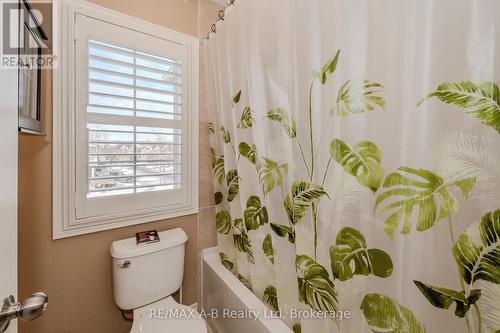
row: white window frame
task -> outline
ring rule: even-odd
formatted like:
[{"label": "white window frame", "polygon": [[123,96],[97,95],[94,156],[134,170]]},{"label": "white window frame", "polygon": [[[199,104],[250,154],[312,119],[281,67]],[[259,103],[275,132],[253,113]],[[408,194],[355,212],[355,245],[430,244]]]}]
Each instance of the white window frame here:
[{"label": "white window frame", "polygon": [[[53,50],[56,57],[53,74],[53,239],[57,239],[106,230],[148,222],[197,213],[198,209],[198,88],[199,83],[198,70],[198,52],[199,42],[197,38],[130,16],[80,0],[61,0],[53,2]],[[186,183],[186,192],[183,197],[167,205],[151,208],[144,208],[131,211],[91,217],[77,218],[76,207],[78,200],[76,193],[77,170],[82,170],[76,164],[77,125],[80,120],[76,109],[77,101],[75,90],[79,84],[76,77],[75,40],[75,19],[76,15],[83,15],[181,45],[187,48],[187,63],[183,66],[188,82],[186,94],[187,108],[183,117],[187,117],[186,149]]]}]

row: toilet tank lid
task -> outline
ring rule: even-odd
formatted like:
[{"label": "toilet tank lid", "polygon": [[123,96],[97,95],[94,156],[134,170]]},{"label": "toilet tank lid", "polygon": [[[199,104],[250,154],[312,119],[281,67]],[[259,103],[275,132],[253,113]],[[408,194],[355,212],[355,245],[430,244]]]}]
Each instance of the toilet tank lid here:
[{"label": "toilet tank lid", "polygon": [[135,237],[116,241],[113,242],[110,248],[111,256],[116,259],[122,259],[135,257],[159,251],[183,244],[187,241],[188,238],[185,232],[181,228],[177,228],[157,233],[159,234],[160,241],[158,242],[147,244],[136,244],[136,240]]}]

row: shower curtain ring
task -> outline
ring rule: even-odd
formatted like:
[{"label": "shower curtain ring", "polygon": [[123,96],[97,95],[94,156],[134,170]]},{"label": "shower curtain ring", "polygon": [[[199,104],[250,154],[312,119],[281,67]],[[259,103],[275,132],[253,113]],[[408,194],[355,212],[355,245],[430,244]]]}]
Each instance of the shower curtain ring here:
[{"label": "shower curtain ring", "polygon": [[220,20],[224,20],[224,16],[225,14],[224,10],[219,10],[218,15],[218,16]]},{"label": "shower curtain ring", "polygon": [[212,32],[216,33],[216,25],[214,24],[212,24],[211,29]]}]

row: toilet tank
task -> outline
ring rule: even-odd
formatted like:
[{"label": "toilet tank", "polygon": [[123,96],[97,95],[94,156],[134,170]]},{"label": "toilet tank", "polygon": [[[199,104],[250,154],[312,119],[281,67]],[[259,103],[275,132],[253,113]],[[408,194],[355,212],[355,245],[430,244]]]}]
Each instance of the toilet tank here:
[{"label": "toilet tank", "polygon": [[185,245],[188,237],[181,228],[159,232],[160,241],[155,243],[137,245],[135,237],[113,242],[110,249],[112,258],[113,286],[114,299],[119,308],[123,310],[132,310],[156,301],[172,294],[180,288],[182,284],[184,267]]}]

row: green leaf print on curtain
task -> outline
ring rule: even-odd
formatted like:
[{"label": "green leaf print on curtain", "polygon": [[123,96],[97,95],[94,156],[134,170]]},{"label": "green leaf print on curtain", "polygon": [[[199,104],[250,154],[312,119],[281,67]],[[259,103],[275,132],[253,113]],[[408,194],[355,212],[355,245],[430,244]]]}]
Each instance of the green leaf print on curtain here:
[{"label": "green leaf print on curtain", "polygon": [[395,333],[425,333],[426,331],[424,327],[418,321],[412,312],[387,296],[379,294],[367,294],[364,298],[360,307],[373,333],[379,333],[388,332]]},{"label": "green leaf print on curtain", "polygon": [[257,162],[257,156],[256,147],[254,144],[250,145],[244,142],[241,142],[238,147],[239,153],[243,156],[247,158],[252,164],[256,164]]},{"label": "green leaf print on curtain", "polygon": [[221,262],[229,271],[232,271],[234,266],[234,263],[230,261],[228,256],[225,253],[221,252],[220,251],[219,255]]},{"label": "green leaf print on curtain", "polygon": [[214,193],[214,201],[216,205],[218,205],[222,203],[224,197],[222,192],[219,191]]},{"label": "green leaf print on curtain", "polygon": [[211,152],[211,164],[212,168],[214,168],[217,161],[217,155],[216,150],[212,147],[210,148]]},{"label": "green leaf print on curtain", "polygon": [[276,224],[271,223],[270,225],[272,230],[276,233],[275,234],[281,237],[285,237],[287,236],[290,243],[294,244],[295,242],[295,232],[293,228],[288,226]]},{"label": "green leaf print on curtain", "polygon": [[415,280],[414,282],[418,288],[431,304],[438,308],[444,309],[448,309],[450,305],[454,302],[456,303],[455,315],[461,318],[465,316],[471,305],[475,304],[481,295],[481,291],[476,289],[469,292],[467,298],[464,291],[457,291],[449,289],[435,287]]},{"label": "green leaf print on curtain", "polygon": [[337,294],[333,282],[330,280],[328,271],[322,266],[309,257],[304,255],[299,255],[296,259],[296,267],[298,276],[299,292],[299,301],[308,305],[314,310],[321,311],[337,311],[338,305]]},{"label": "green leaf print on curtain", "polygon": [[246,233],[246,228],[244,222],[242,218],[236,218],[233,222],[234,232],[235,234],[239,234]]},{"label": "green leaf print on curtain", "polygon": [[389,255],[385,252],[379,249],[368,249],[366,241],[364,237],[358,230],[348,227],[344,227],[338,234],[336,240],[336,245],[330,247],[331,266],[333,275],[340,280],[343,281],[350,279],[355,275],[367,275],[371,274],[383,278],[390,276],[393,270],[393,264]]},{"label": "green leaf print on curtain", "polygon": [[327,81],[327,74],[332,74],[334,73],[337,66],[340,54],[340,50],[338,50],[333,58],[330,59],[327,63],[322,66],[319,73],[317,73],[313,72],[313,76],[318,77],[321,84],[325,84]]},{"label": "green leaf print on curtain", "polygon": [[385,108],[385,101],[382,95],[384,88],[381,84],[362,79],[356,79],[352,80],[348,80],[343,84],[338,93],[336,104],[330,114],[337,116],[346,116],[350,114],[358,114],[374,110],[376,106],[378,106],[383,109]]},{"label": "green leaf print on curtain", "polygon": [[472,285],[475,281],[482,280],[488,281],[496,284],[500,284],[500,209],[489,212],[482,217],[480,223],[475,223],[471,226],[462,234],[454,245],[452,251],[459,268],[462,278],[467,284]]},{"label": "green leaf print on curtain", "polygon": [[260,199],[256,196],[251,196],[247,199],[246,208],[243,213],[245,224],[247,230],[258,230],[260,226],[268,223],[269,221],[267,210],[265,206],[262,206]]},{"label": "green leaf print on curtain", "polygon": [[231,141],[231,135],[229,131],[224,128],[224,126],[223,126],[220,128],[220,132],[221,130],[223,136],[222,137],[224,142],[226,143],[230,143]]},{"label": "green leaf print on curtain", "polygon": [[374,192],[377,191],[384,177],[384,171],[381,166],[381,154],[379,149],[373,142],[367,141],[362,141],[351,147],[346,143],[339,139],[334,139],[330,145],[330,152],[333,159],[342,166],[345,171],[358,179],[361,184],[369,188]]},{"label": "green leaf print on curtain", "polygon": [[[436,307],[446,309],[454,302],[456,303],[455,315],[465,319],[469,332],[472,332],[472,323],[468,312],[470,307],[474,306],[476,317],[477,332],[481,332],[482,328],[482,317],[480,309],[477,303],[482,294],[482,289],[488,290],[487,285],[481,284],[479,289],[472,289],[472,285],[478,280],[485,280],[496,284],[500,284],[500,210],[485,214],[479,223],[475,223],[471,226],[460,236],[459,240],[455,242],[453,234],[453,226],[449,218],[450,237],[454,243],[452,251],[455,258],[460,276],[461,291],[456,291],[451,289],[435,287],[431,285],[418,281],[414,281],[416,285],[429,302]],[[464,281],[470,286],[466,288]]]},{"label": "green leaf print on curtain", "polygon": [[248,262],[255,264],[253,251],[251,242],[248,236],[244,221],[240,218],[236,218],[233,222],[233,242],[235,247],[238,251],[246,254]]},{"label": "green leaf print on curtain", "polygon": [[311,183],[304,181],[296,181],[292,185],[291,193],[291,197],[288,193],[284,201],[284,204],[290,223],[294,225],[306,214],[307,210],[312,204],[316,200],[327,194],[321,186]]},{"label": "green leaf print on curtain", "polygon": [[274,264],[274,262],[275,252],[273,247],[271,234],[267,234],[264,239],[262,245],[262,249],[267,258],[269,259],[272,264]]},{"label": "green leaf print on curtain", "polygon": [[239,103],[241,96],[242,91],[240,90],[235,94],[234,94],[232,98],[233,104],[235,104]]},{"label": "green leaf print on curtain", "polygon": [[225,179],[224,159],[224,155],[221,155],[218,157],[214,149],[212,147],[211,152],[211,157],[212,165],[214,176],[218,183],[221,184]]},{"label": "green leaf print on curtain", "polygon": [[287,112],[280,108],[274,108],[276,109],[272,109],[267,112],[267,118],[271,119],[271,120],[279,122],[289,137],[290,138],[295,138],[296,136],[296,124],[294,119],[289,116]]},{"label": "green leaf print on curtain", "polygon": [[478,120],[484,125],[494,128],[500,135],[500,89],[495,83],[487,81],[482,82],[462,81],[456,82],[448,82],[440,84],[436,90],[430,93],[419,102],[418,106],[428,99],[434,97],[438,98],[442,102],[454,105],[462,109],[465,113]]},{"label": "green leaf print on curtain", "polygon": [[222,234],[228,234],[231,228],[231,218],[229,212],[225,210],[223,210],[216,213],[216,222],[217,232],[221,233]]},{"label": "green leaf print on curtain", "polygon": [[416,169],[409,167],[400,167],[398,171],[388,174],[384,181],[383,186],[386,190],[377,196],[375,204],[375,209],[379,209],[381,204],[392,198],[394,200],[380,210],[383,213],[391,212],[384,224],[384,231],[392,240],[393,234],[401,219],[403,220],[402,234],[406,234],[410,233],[412,224],[411,217],[416,208],[418,211],[416,231],[424,231],[432,227],[436,221],[451,216],[458,208],[458,201],[450,191],[458,188],[466,199],[475,183],[474,177],[460,179],[448,184],[439,176],[431,171],[423,169]]},{"label": "green leaf print on curtain", "polygon": [[283,174],[288,172],[288,164],[281,164],[265,157],[263,157],[263,162],[260,163],[259,172],[259,178],[261,186],[262,186],[264,195],[266,195],[270,192],[277,186],[281,186],[283,183]]},{"label": "green leaf print on curtain", "polygon": [[229,170],[226,176],[226,180],[228,189],[228,200],[229,202],[233,201],[236,196],[238,195],[239,191],[239,181],[240,177],[238,175],[238,171],[235,169]]},{"label": "green leaf print on curtain", "polygon": [[251,128],[253,125],[253,121],[254,121],[252,109],[251,110],[250,106],[246,106],[243,111],[241,117],[240,121],[237,126],[237,128],[243,128],[241,129]]},{"label": "green leaf print on curtain", "polygon": [[275,310],[278,311],[279,309],[278,302],[277,291],[275,287],[270,285],[271,286],[266,287],[263,297],[264,302],[272,307],[274,311]]},{"label": "green leaf print on curtain", "polygon": [[250,279],[240,274],[238,274],[238,278],[245,286],[246,287],[250,290],[252,290],[252,287]]},{"label": "green leaf print on curtain", "polygon": [[208,123],[208,128],[209,134],[215,134],[215,127],[213,123],[211,122]]}]

